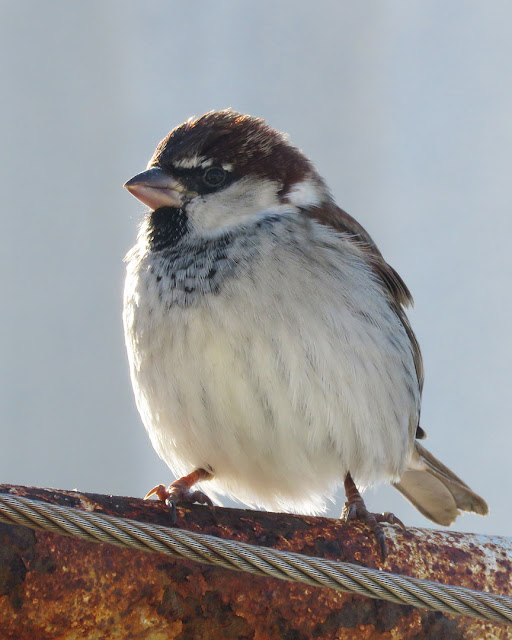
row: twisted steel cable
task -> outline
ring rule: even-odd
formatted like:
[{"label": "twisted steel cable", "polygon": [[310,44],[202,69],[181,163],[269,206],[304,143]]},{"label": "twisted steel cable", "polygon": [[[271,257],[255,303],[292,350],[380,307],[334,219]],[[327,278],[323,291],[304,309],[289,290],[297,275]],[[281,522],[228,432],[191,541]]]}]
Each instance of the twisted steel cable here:
[{"label": "twisted steel cable", "polygon": [[15,524],[82,539],[168,555],[239,571],[312,585],[413,606],[482,619],[512,625],[512,598],[395,574],[348,563],[328,560],[248,544],[175,528],[171,528],[98,513],[94,513],[8,494],[0,494],[0,522]]}]

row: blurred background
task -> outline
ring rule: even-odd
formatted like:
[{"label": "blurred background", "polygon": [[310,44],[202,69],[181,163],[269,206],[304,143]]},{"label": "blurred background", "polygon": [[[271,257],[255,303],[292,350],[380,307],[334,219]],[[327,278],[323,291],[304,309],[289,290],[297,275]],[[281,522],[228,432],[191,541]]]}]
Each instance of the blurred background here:
[{"label": "blurred background", "polygon": [[[125,181],[144,168],[158,140],[187,117],[227,106],[262,117],[283,131],[312,158],[339,202],[369,230],[385,256],[405,279],[417,302],[411,319],[423,350],[426,372],[422,424],[429,435],[427,446],[490,503],[490,517],[464,515],[454,529],[512,536],[510,505],[512,429],[511,175],[512,135],[512,6],[511,2],[382,0],[378,3],[357,3],[346,0],[308,2],[259,0],[208,2],[97,0],[78,3],[56,0],[1,0],[0,9],[1,124],[0,128],[1,236],[0,482],[140,496],[157,483],[173,480],[152,449],[134,406],[124,348],[121,319],[124,255],[133,242],[144,208],[121,187]],[[367,504],[376,511],[392,510],[409,525],[432,526],[389,486],[368,491]],[[329,514],[338,516],[343,504],[342,493]]]}]

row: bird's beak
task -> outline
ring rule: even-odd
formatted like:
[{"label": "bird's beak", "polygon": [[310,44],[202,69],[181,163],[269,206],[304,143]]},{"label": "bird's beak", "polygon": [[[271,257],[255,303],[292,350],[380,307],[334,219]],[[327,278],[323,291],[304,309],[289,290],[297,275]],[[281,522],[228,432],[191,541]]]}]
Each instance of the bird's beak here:
[{"label": "bird's beak", "polygon": [[153,167],[135,176],[125,183],[124,187],[134,196],[153,210],[164,207],[180,208],[183,204],[183,195],[186,190],[185,186],[178,180],[157,167]]}]

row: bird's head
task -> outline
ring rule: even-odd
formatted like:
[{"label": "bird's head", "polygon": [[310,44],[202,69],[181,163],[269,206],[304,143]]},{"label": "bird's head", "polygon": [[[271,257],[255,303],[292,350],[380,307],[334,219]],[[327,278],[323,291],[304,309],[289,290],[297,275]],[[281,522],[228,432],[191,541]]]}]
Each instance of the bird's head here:
[{"label": "bird's head", "polygon": [[297,207],[302,208],[318,207],[329,198],[325,185],[310,162],[299,149],[292,146],[281,133],[269,127],[263,120],[229,110],[206,113],[198,118],[189,120],[174,129],[160,142],[148,164],[147,170],[128,181],[124,187],[156,213],[156,217],[171,229],[176,226],[169,218],[179,213],[181,230],[185,224],[191,230],[212,232],[234,226],[268,209]]}]

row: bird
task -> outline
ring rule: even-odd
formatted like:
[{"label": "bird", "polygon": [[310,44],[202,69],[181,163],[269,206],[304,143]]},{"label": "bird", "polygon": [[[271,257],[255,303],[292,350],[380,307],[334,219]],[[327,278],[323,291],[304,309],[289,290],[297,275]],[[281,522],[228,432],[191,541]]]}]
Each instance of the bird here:
[{"label": "bird", "polygon": [[375,483],[390,483],[424,515],[437,524],[450,525],[462,510],[487,515],[488,504],[420,443],[426,436],[419,419],[424,376],[421,352],[405,311],[414,302],[405,282],[383,257],[369,233],[335,202],[326,184],[308,157],[262,119],[226,108],[193,117],[173,129],[157,146],[146,168],[123,186],[147,207],[134,247],[127,253],[123,313],[126,348],[136,404],[154,449],[178,479],[169,485],[159,484],[148,493],[169,504],[176,520],[176,503],[198,502],[209,505],[225,494],[251,507],[311,514],[323,512],[339,486],[344,485],[346,498],[341,517],[343,521],[361,520],[374,534],[382,559],[387,556],[383,523],[405,526],[393,513],[370,514],[361,494]]}]

